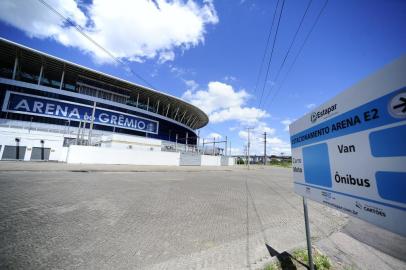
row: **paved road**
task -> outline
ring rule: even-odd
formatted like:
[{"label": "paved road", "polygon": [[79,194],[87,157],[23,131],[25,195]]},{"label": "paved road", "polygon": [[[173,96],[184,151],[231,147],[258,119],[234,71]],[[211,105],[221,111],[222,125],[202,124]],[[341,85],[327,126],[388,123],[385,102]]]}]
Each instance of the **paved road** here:
[{"label": "paved road", "polygon": [[[292,192],[291,171],[283,168],[260,169],[245,171],[240,169],[208,171],[197,170],[154,172],[86,172],[29,170],[23,171],[8,169],[3,166],[0,171],[0,268],[46,269],[50,268],[67,269],[258,269],[271,259],[264,243],[281,252],[305,243],[305,239],[301,199]],[[344,215],[315,203],[310,203],[313,239],[322,239],[343,227],[349,219]]]}]

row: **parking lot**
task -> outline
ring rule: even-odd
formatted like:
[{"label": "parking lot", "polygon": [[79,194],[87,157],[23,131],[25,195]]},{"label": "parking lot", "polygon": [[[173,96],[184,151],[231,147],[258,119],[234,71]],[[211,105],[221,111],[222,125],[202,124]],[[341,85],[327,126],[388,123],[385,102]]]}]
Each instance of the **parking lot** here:
[{"label": "parking lot", "polygon": [[[206,171],[190,169],[174,171],[114,172],[81,170],[67,171],[20,170],[7,171],[3,164],[0,174],[0,268],[13,268],[38,269],[42,268],[109,269],[125,268],[130,269],[150,269],[249,268],[260,265],[271,259],[265,244],[280,252],[304,243],[305,239],[301,199],[292,192],[291,173],[288,169],[279,168],[247,170],[235,169]],[[347,220],[343,215],[319,205],[311,203],[310,211],[314,239],[324,237],[339,229]]]},{"label": "parking lot", "polygon": [[[305,244],[305,238],[301,198],[293,193],[290,169],[273,167],[248,170],[244,168],[160,167],[100,166],[69,166],[65,164],[29,163],[1,163],[0,168],[0,268],[37,269],[57,268],[62,269],[259,269],[272,258],[269,249],[282,252]],[[348,216],[310,201],[310,214],[312,239],[325,244],[331,234],[340,231],[348,222]],[[390,248],[397,250],[392,241]]]}]

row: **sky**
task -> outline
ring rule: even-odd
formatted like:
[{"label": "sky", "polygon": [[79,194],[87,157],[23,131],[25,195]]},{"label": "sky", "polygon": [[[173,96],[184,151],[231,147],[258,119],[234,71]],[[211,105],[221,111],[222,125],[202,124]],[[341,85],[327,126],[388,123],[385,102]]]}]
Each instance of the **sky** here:
[{"label": "sky", "polygon": [[[288,125],[359,81],[406,53],[406,1],[400,0],[278,0],[124,0],[1,0],[0,5],[0,36],[13,41],[102,72],[143,85],[149,85],[158,90],[181,98],[199,107],[209,115],[210,123],[200,130],[200,137],[208,139],[224,140],[226,136],[231,143],[232,154],[242,154],[247,143],[247,128],[250,128],[251,154],[263,155],[263,133],[267,132],[267,154],[290,154],[289,132]],[[121,64],[91,42],[49,8],[53,9],[81,28],[89,37],[120,60]],[[266,77],[269,62],[269,71]]]}]

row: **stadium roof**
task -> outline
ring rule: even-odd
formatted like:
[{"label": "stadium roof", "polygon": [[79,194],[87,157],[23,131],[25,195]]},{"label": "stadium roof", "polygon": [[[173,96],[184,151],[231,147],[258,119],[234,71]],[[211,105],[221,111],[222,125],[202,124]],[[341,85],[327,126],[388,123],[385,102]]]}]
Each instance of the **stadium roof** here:
[{"label": "stadium roof", "polygon": [[118,88],[124,91],[128,91],[128,95],[138,95],[141,100],[148,100],[149,104],[158,105],[158,114],[168,117],[184,124],[193,129],[198,129],[207,125],[209,120],[207,115],[199,108],[177,97],[122,79],[76,64],[54,56],[45,53],[5,39],[0,37],[0,56],[2,61],[13,63],[16,56],[26,62],[43,63],[48,71],[53,72],[58,72],[62,73],[63,69],[67,73],[76,74],[80,77],[101,82]]}]

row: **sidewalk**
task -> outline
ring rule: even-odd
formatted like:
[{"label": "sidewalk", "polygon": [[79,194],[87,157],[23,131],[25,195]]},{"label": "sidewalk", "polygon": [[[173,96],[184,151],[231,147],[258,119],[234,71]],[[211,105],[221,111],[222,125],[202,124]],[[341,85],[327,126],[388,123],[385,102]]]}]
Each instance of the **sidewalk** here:
[{"label": "sidewalk", "polygon": [[[56,171],[101,172],[157,172],[180,171],[188,172],[201,171],[234,171],[247,170],[246,166],[170,166],[151,166],[129,165],[114,165],[92,164],[71,164],[55,162],[48,162],[10,161],[0,161],[0,171]],[[259,166],[251,166],[251,169],[257,169],[262,168]]]},{"label": "sidewalk", "polygon": [[329,257],[333,265],[333,269],[367,269],[373,270],[377,269],[382,270],[406,269],[406,262],[398,259],[392,256],[362,242],[352,237],[342,231],[334,233],[327,238],[321,240],[314,245],[324,254]]},{"label": "sidewalk", "polygon": [[[348,222],[344,227],[328,236],[312,243],[313,247],[328,257],[331,263],[331,269],[338,270],[353,270],[357,269],[368,270],[389,270],[406,269],[406,238],[390,232],[355,218],[350,218]],[[306,270],[305,262],[296,260],[291,257],[294,251],[298,249],[306,249],[305,243],[301,243],[297,247],[272,258],[270,262],[266,263],[255,269],[264,269],[265,265],[275,263],[282,260],[285,266],[294,264],[295,269]]]},{"label": "sidewalk", "polygon": [[343,265],[351,266],[353,269],[406,269],[406,238],[368,223],[356,218],[350,218],[348,224],[339,231],[334,233],[329,237],[318,242],[315,245],[331,258]]}]

